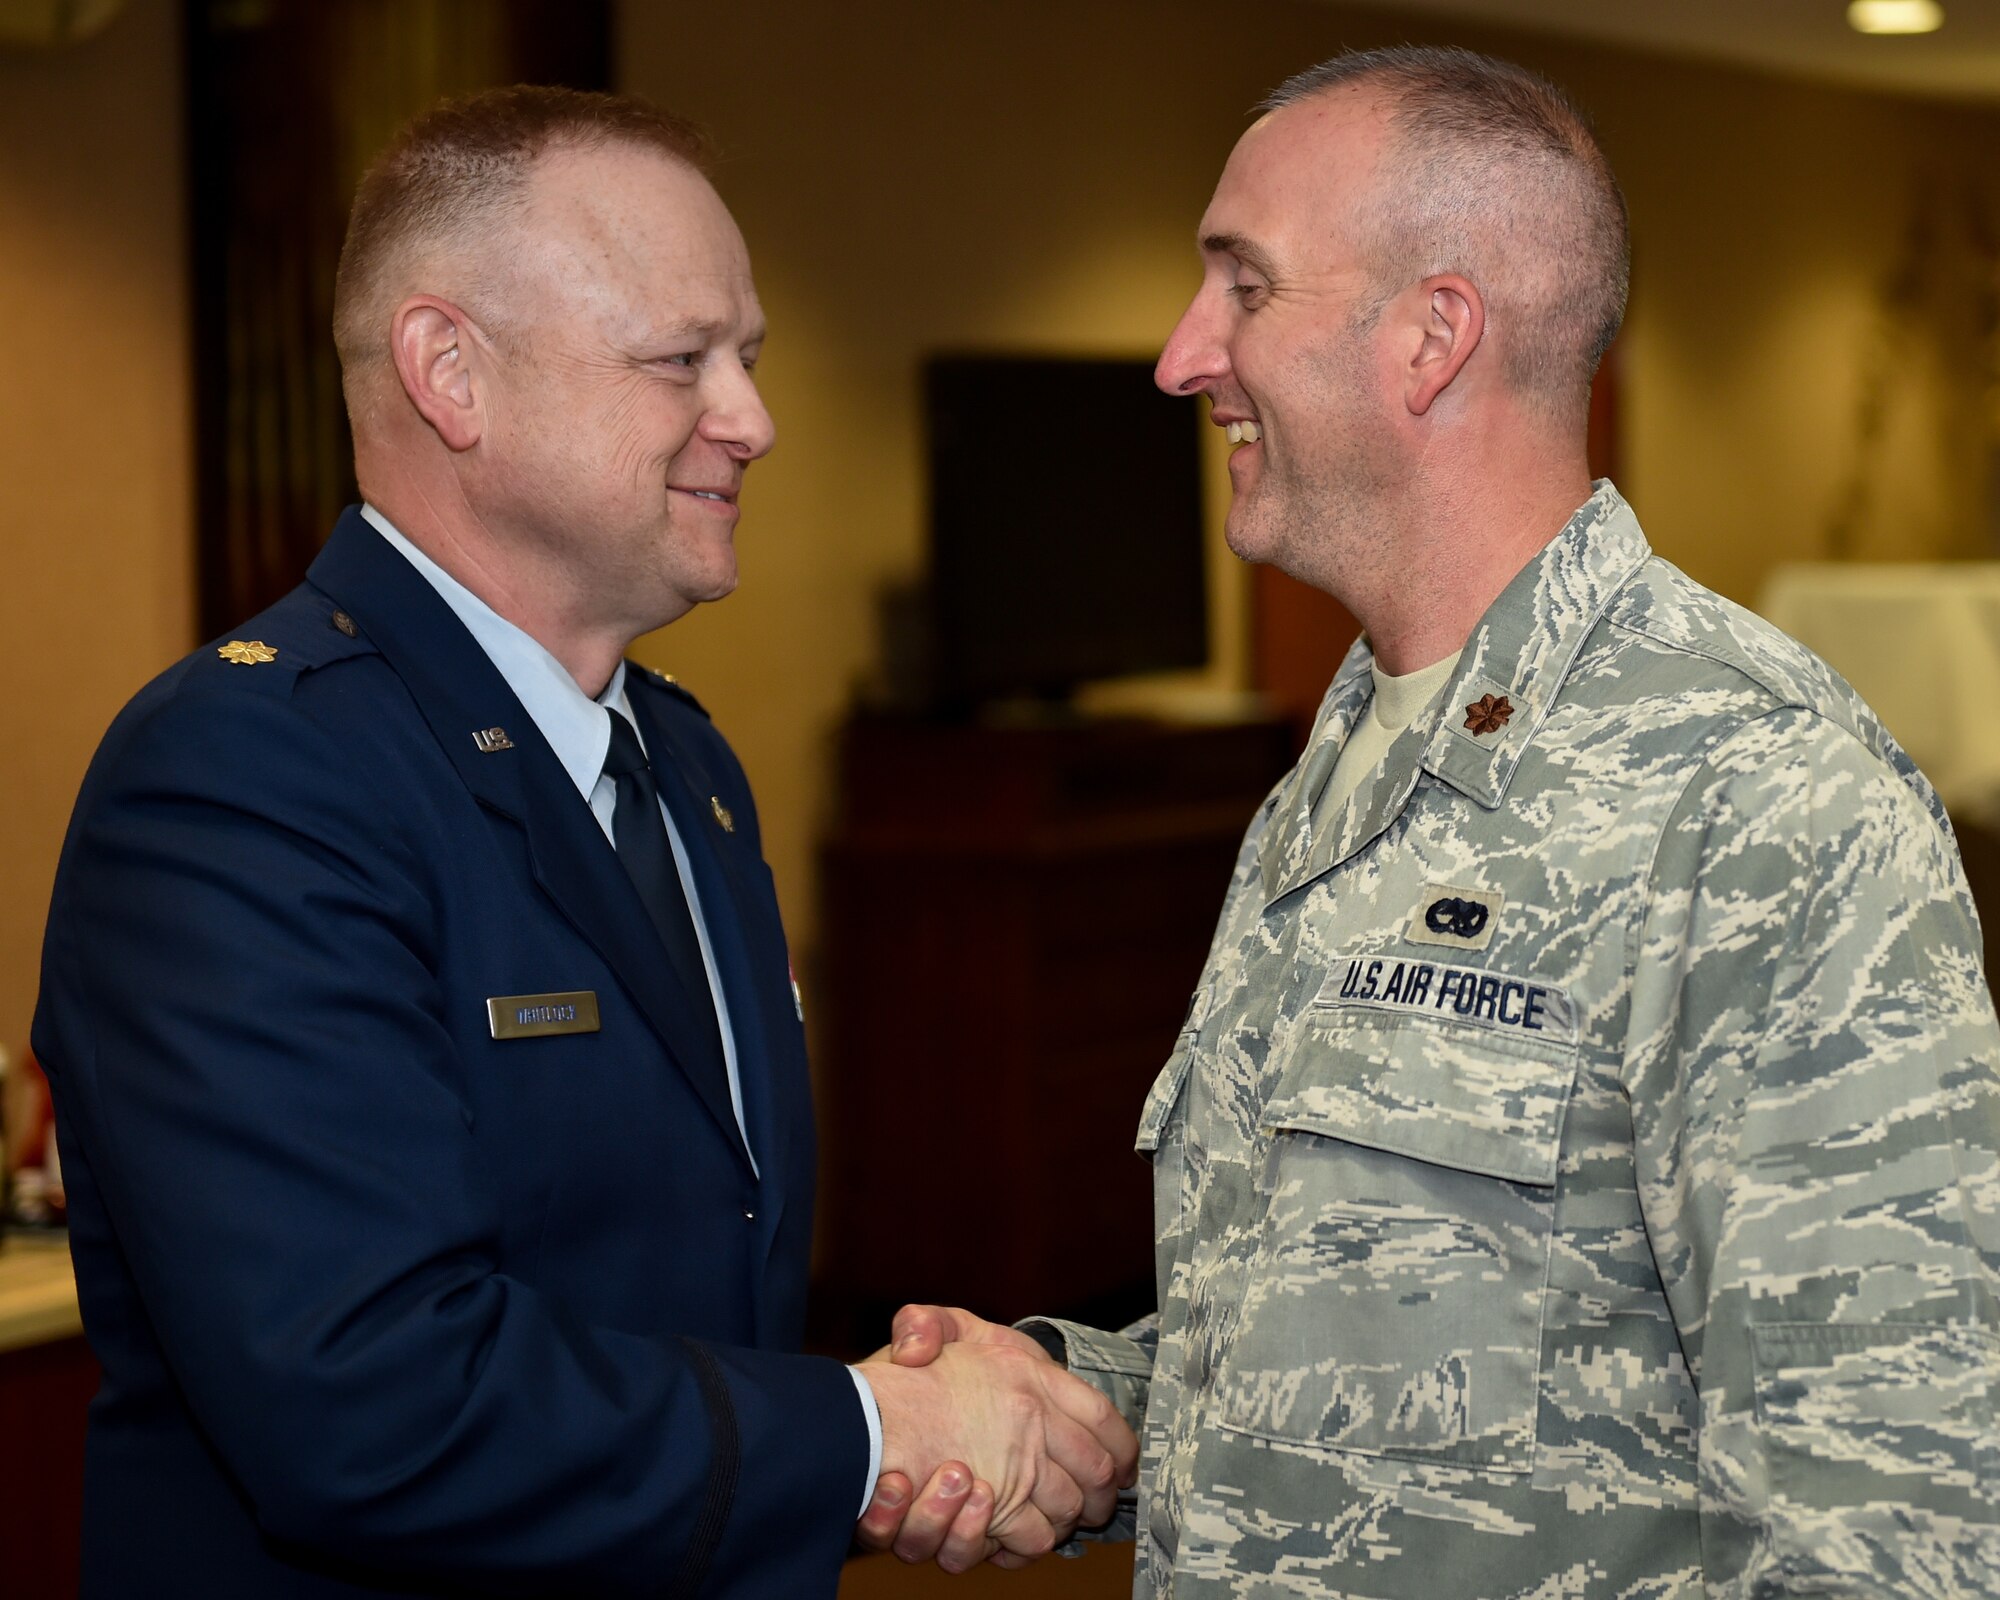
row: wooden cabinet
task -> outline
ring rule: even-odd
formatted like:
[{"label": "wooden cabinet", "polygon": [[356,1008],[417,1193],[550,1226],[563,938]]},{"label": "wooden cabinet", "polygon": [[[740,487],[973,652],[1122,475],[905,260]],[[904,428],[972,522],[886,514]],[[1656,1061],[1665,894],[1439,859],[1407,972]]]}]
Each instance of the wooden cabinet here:
[{"label": "wooden cabinet", "polygon": [[842,737],[839,815],[822,857],[820,1111],[825,1137],[822,1274],[826,1297],[855,1315],[860,1340],[882,1337],[881,1313],[908,1299],[941,1299],[1010,1318],[1031,1311],[1106,1310],[1151,1300],[1150,1170],[1131,1148],[1142,1100],[1168,1054],[1198,978],[1243,830],[1291,756],[1284,724],[1175,725],[1121,720],[1024,729],[857,722]]},{"label": "wooden cabinet", "polygon": [[15,1600],[70,1600],[78,1589],[86,1411],[98,1384],[98,1367],[82,1337],[66,1241],[59,1236],[13,1237],[0,1241],[0,1451],[0,1592]]}]

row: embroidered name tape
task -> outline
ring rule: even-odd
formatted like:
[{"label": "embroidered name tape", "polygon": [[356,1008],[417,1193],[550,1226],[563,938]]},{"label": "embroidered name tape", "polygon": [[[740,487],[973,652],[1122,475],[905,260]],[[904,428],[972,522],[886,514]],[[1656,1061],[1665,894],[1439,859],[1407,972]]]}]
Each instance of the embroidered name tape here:
[{"label": "embroidered name tape", "polygon": [[594,990],[488,998],[487,1003],[491,1036],[498,1040],[601,1031],[598,1003]]},{"label": "embroidered name tape", "polygon": [[1336,965],[1324,980],[1314,1003],[1321,1006],[1358,1007],[1399,1014],[1446,1017],[1529,1038],[1540,1037],[1567,1043],[1576,1040],[1576,1011],[1566,991],[1559,987],[1472,967],[1395,957],[1363,955]]}]

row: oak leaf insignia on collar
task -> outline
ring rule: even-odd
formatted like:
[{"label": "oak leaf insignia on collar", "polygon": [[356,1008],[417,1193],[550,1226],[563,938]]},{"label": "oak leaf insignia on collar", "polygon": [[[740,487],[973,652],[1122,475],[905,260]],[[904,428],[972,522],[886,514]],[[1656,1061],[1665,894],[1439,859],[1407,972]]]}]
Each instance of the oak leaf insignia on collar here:
[{"label": "oak leaf insignia on collar", "polygon": [[1482,696],[1480,700],[1467,706],[1465,726],[1476,738],[1502,730],[1515,710],[1507,696],[1495,696],[1490,693]]}]

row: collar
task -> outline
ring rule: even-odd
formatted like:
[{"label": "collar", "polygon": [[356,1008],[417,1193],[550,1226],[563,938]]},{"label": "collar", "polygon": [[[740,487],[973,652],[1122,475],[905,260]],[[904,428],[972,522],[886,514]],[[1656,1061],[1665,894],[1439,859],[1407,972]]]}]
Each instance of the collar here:
[{"label": "collar", "polygon": [[[1468,640],[1421,757],[1424,768],[1489,810],[1499,806],[1523,757],[1553,705],[1583,645],[1614,597],[1653,554],[1634,513],[1609,480],[1601,480],[1559,535],[1519,572],[1484,614]],[[1481,736],[1467,726],[1470,708],[1490,695],[1513,708],[1505,726]]]},{"label": "collar", "polygon": [[[1277,798],[1260,853],[1265,889],[1274,901],[1352,856],[1389,825],[1408,799],[1422,769],[1487,809],[1496,809],[1591,632],[1610,602],[1652,555],[1635,516],[1610,482],[1602,479],[1561,532],[1516,575],[1481,618],[1460,654],[1446,694],[1393,739],[1379,766],[1316,831],[1312,808],[1373,693],[1373,656],[1366,637],[1357,640],[1329,689],[1303,757]],[[1506,700],[1512,712],[1498,730],[1479,735],[1466,726],[1469,709],[1487,696]]]},{"label": "collar", "polygon": [[566,668],[532,636],[500,615],[424,553],[372,505],[363,504],[360,515],[423,576],[463,624],[527,712],[586,802],[600,779],[610,740],[610,725],[604,710],[616,710],[637,728],[626,693],[626,664],[621,660],[605,689],[595,700],[584,694]]}]

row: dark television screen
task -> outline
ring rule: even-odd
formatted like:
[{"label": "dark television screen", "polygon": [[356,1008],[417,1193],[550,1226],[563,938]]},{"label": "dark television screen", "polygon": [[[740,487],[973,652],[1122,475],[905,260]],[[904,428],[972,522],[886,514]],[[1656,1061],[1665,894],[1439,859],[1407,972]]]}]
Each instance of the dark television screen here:
[{"label": "dark television screen", "polygon": [[1207,660],[1198,405],[1157,391],[1149,361],[976,356],[933,357],[926,372],[930,456],[933,643],[938,692],[950,703],[1023,695],[1058,696],[1083,681],[1143,671],[1199,666]]}]

